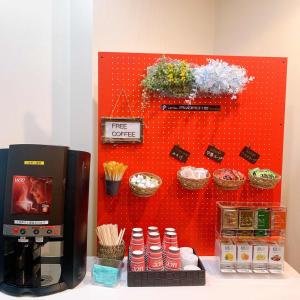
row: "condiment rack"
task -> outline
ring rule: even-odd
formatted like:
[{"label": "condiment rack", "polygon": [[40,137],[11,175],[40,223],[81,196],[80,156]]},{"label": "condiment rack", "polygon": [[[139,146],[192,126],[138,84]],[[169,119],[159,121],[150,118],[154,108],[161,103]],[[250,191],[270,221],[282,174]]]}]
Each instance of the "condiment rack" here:
[{"label": "condiment rack", "polygon": [[235,272],[244,273],[279,273],[283,272],[284,260],[284,245],[286,230],[286,207],[271,203],[243,202],[238,203],[230,202],[217,202],[217,209],[216,236],[216,254],[219,258],[221,272],[231,273]]}]

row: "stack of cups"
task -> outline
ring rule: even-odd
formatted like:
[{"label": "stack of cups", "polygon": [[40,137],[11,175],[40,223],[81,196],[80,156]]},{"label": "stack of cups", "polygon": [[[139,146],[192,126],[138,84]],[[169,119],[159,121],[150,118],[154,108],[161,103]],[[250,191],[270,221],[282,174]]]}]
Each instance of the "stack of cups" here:
[{"label": "stack of cups", "polygon": [[161,249],[161,241],[159,232],[148,232],[147,242],[146,246],[147,244],[147,249],[149,250],[151,246],[159,246]]},{"label": "stack of cups", "polygon": [[133,228],[130,242],[129,251],[129,259],[131,259],[131,255],[133,252],[134,251],[142,251],[144,256],[145,252],[145,250],[144,237],[143,232],[141,228]]},{"label": "stack of cups", "polygon": [[132,231],[131,235],[130,244],[131,245],[134,233],[135,234],[142,234],[143,236],[143,229],[141,228],[133,228]]},{"label": "stack of cups", "polygon": [[[166,253],[167,251],[170,246],[174,246],[178,247],[177,234],[176,236],[176,241],[175,238],[174,232],[176,235],[176,230],[173,228],[172,228],[168,227],[170,228],[165,228],[164,233],[163,241],[162,245],[163,253],[163,257],[164,265],[166,262]],[[173,237],[173,242],[172,240],[170,245],[170,238],[172,239]]]},{"label": "stack of cups", "polygon": [[141,272],[145,271],[145,261],[144,252],[139,250],[135,250],[131,252],[130,267],[131,271],[136,272]]},{"label": "stack of cups", "polygon": [[162,254],[162,250],[161,246],[150,246],[148,250],[148,262],[147,260],[148,270],[151,271],[163,271],[164,268]]},{"label": "stack of cups", "polygon": [[[171,228],[166,228],[165,231],[163,241],[163,249],[165,253],[171,245],[172,246],[178,247],[178,243],[177,236],[175,229]],[[167,231],[170,229],[175,230],[173,231]]]},{"label": "stack of cups", "polygon": [[[160,245],[160,237],[158,227],[154,226],[149,226],[147,229],[147,241],[145,249],[146,258],[146,262],[147,260],[149,247],[153,245]],[[159,238],[159,244],[158,242],[157,233]]]},{"label": "stack of cups", "polygon": [[177,271],[181,269],[181,265],[180,252],[179,248],[174,246],[170,246],[167,251],[166,253],[165,270],[168,271]]},{"label": "stack of cups", "polygon": [[163,239],[163,243],[161,243],[160,235],[157,226],[149,226],[147,232],[147,241],[145,246],[144,241],[143,228],[133,228],[132,233],[129,250],[130,269],[136,272],[148,270],[149,271],[163,271],[164,269],[167,271],[177,271],[181,269],[188,270],[194,270],[198,269],[198,257],[193,253],[193,249],[189,247],[178,248],[178,240],[176,230],[173,228],[165,228]]},{"label": "stack of cups", "polygon": [[198,266],[198,256],[193,253],[193,249],[189,247],[181,247],[180,250],[180,256],[182,264],[183,269],[186,270],[195,270],[199,269]]},{"label": "stack of cups", "polygon": [[[162,244],[163,250],[163,255],[164,263],[166,260],[166,254],[168,251],[169,247],[178,247],[178,241],[176,232],[174,228],[166,228],[165,231],[163,241],[163,246]],[[168,230],[172,229],[172,231],[168,231]]]}]

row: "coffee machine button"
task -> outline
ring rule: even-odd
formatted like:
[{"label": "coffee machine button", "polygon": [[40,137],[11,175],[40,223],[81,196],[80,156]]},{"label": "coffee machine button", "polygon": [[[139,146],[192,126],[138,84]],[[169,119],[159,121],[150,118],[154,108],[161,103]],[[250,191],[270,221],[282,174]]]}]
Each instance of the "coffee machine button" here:
[{"label": "coffee machine button", "polygon": [[50,229],[48,229],[47,232],[47,234],[52,234],[52,230]]},{"label": "coffee machine button", "polygon": [[25,229],[21,229],[20,232],[20,234],[24,235],[26,232],[26,230]]},{"label": "coffee machine button", "polygon": [[35,235],[39,234],[39,230],[38,229],[34,229],[36,230],[33,230],[33,232]]}]

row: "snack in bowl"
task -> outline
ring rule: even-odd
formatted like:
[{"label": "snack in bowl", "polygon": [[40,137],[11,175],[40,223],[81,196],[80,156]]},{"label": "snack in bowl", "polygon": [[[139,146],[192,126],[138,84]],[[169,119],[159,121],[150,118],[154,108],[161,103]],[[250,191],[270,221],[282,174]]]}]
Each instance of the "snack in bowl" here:
[{"label": "snack in bowl", "polygon": [[215,183],[219,188],[226,190],[235,190],[239,188],[245,183],[245,179],[246,179],[244,174],[237,170],[223,168],[225,169],[219,169],[214,171],[213,175]]},{"label": "snack in bowl", "polygon": [[158,186],[159,184],[158,180],[150,176],[138,174],[138,175],[133,176],[131,179],[131,183],[141,188],[154,188]]},{"label": "snack in bowl", "polygon": [[190,166],[185,166],[187,167],[182,167],[180,171],[180,175],[185,178],[192,179],[203,179],[207,177],[208,175],[208,170],[207,170],[203,168],[198,168]]},{"label": "snack in bowl", "polygon": [[226,180],[244,180],[245,178],[245,176],[240,172],[236,170],[232,169],[221,169],[219,173],[216,176],[221,179]]},{"label": "snack in bowl", "polygon": [[138,172],[140,173],[133,174],[129,179],[129,184],[132,192],[135,196],[142,197],[149,197],[154,195],[162,183],[162,181],[160,177],[152,173],[142,172]]},{"label": "snack in bowl", "polygon": [[185,166],[187,167],[182,167],[177,173],[177,178],[183,188],[190,190],[197,190],[203,188],[208,182],[210,178],[210,174],[209,171],[203,168],[199,168],[191,166]]},{"label": "snack in bowl", "polygon": [[281,176],[273,171],[269,170],[271,169],[265,169],[255,168],[249,170],[249,178],[251,186],[261,189],[272,189],[277,185],[281,178]]}]

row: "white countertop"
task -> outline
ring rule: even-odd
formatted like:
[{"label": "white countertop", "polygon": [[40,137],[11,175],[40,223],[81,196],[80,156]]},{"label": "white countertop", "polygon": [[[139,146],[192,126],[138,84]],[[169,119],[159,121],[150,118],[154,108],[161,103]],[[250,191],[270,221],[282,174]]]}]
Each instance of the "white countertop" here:
[{"label": "white countertop", "polygon": [[[73,290],[68,290],[52,295],[40,298],[43,299],[60,300],[87,300],[91,299],[96,300],[148,300],[161,299],[186,300],[195,299],[199,300],[203,299],[216,300],[270,300],[300,300],[300,274],[296,272],[293,268],[286,263],[284,274],[279,275],[257,274],[223,274],[219,272],[216,257],[200,257],[206,269],[206,286],[186,287],[188,286],[176,287],[127,287],[126,278],[126,272],[122,272],[121,282],[117,287],[113,288],[104,287],[92,284],[91,273],[92,256],[88,258],[88,267],[87,274],[83,282]],[[0,299],[2,300],[13,298],[4,294],[0,293]],[[24,299],[31,297],[21,297]]]}]

